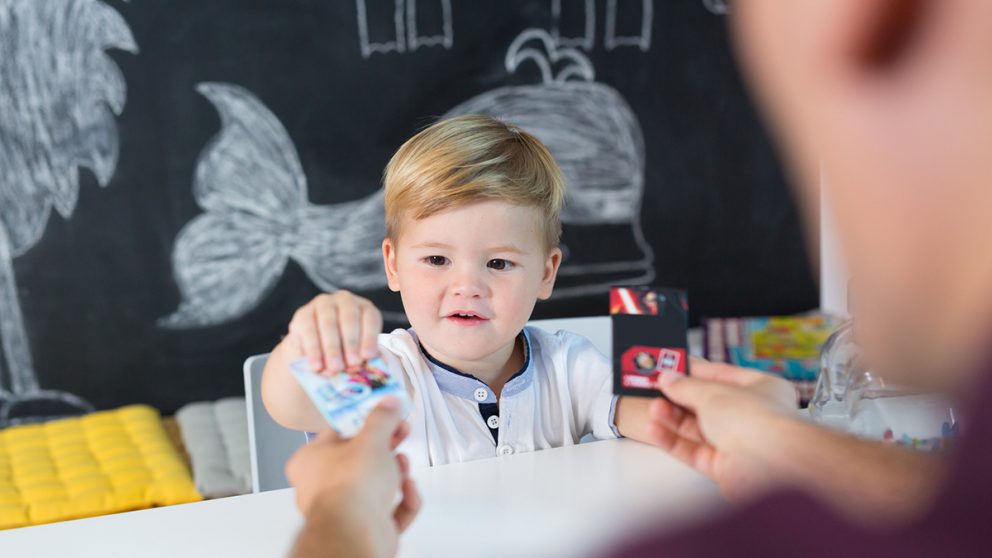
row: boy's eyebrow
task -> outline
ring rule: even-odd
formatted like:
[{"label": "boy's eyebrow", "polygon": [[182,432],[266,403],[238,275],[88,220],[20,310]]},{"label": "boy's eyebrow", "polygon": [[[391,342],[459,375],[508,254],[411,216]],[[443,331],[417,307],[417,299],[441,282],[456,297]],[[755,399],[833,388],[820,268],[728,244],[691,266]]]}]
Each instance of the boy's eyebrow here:
[{"label": "boy's eyebrow", "polygon": [[489,248],[489,252],[509,252],[523,255],[527,254],[527,252],[513,245],[502,245]]},{"label": "boy's eyebrow", "polygon": [[450,245],[438,242],[433,242],[429,241],[427,242],[423,242],[415,245],[410,248],[433,248],[450,249],[451,247]]},{"label": "boy's eyebrow", "polygon": [[[514,253],[522,255],[526,255],[528,252],[517,247],[511,244],[496,246],[487,249],[488,252],[505,252]],[[433,241],[427,241],[413,246],[410,248],[428,248],[449,249],[453,246],[444,243]]]}]

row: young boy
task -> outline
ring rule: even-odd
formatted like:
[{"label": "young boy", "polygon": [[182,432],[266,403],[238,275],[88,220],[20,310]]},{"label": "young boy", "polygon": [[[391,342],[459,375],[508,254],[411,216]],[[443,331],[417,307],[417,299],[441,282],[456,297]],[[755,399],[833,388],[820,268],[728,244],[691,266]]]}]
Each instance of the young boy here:
[{"label": "young boy", "polygon": [[530,134],[490,117],[469,115],[438,122],[405,142],[387,165],[384,177],[386,232],[382,250],[389,288],[400,293],[411,328],[381,335],[382,316],[370,301],[344,291],[319,296],[295,312],[287,336],[273,351],[263,372],[262,397],[272,417],[288,428],[313,432],[329,428],[290,373],[288,363],[305,356],[313,369],[327,373],[358,369],[365,360],[380,353],[392,370],[401,372],[414,405],[408,420],[410,434],[400,447],[414,466],[430,466],[575,444],[587,433],[601,439],[622,436],[645,439],[646,402],[634,399],[617,400],[611,393],[611,363],[583,337],[563,331],[554,334],[526,326],[537,300],[550,297],[563,254],[559,248],[560,212],[565,198],[563,177],[548,149]]}]

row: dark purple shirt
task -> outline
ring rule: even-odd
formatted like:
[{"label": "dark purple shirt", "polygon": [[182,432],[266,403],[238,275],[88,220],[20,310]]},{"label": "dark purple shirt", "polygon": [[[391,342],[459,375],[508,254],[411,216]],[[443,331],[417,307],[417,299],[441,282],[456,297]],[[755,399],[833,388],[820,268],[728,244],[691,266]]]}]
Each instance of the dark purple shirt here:
[{"label": "dark purple shirt", "polygon": [[992,412],[992,373],[987,373],[963,425],[963,435],[952,447],[950,474],[940,494],[928,512],[919,520],[898,529],[872,530],[851,524],[808,496],[798,492],[783,492],[739,509],[717,520],[674,534],[653,536],[634,543],[615,555],[616,558],[657,557],[709,557],[738,556],[828,558],[856,556],[910,558],[915,557],[953,557],[992,556]]}]

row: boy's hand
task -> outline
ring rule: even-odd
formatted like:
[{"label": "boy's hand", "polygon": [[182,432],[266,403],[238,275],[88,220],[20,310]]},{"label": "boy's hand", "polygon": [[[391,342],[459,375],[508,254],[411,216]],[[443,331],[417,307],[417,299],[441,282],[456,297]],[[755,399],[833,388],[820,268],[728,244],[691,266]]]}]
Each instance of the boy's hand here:
[{"label": "boy's hand", "polygon": [[363,362],[377,355],[377,338],[383,327],[382,315],[372,302],[344,290],[329,294],[321,294],[296,311],[289,325],[289,334],[287,338],[291,354],[296,358],[305,356],[314,372],[334,373],[344,370],[358,370]]}]

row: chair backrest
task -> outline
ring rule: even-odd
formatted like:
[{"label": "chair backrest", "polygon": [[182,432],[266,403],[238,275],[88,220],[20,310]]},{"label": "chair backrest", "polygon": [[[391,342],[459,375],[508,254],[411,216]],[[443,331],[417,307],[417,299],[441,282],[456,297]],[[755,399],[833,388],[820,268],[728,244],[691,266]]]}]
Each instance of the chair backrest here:
[{"label": "chair backrest", "polygon": [[284,472],[285,463],[297,449],[305,444],[305,437],[303,433],[282,427],[269,415],[261,400],[261,377],[269,354],[263,354],[250,357],[244,362],[244,374],[246,405],[248,424],[252,486],[253,493],[290,487]]},{"label": "chair backrest", "polygon": [[[290,486],[284,474],[285,464],[291,455],[306,442],[302,433],[284,428],[274,421],[263,405],[261,397],[261,378],[268,354],[251,356],[245,361],[244,372],[253,493],[284,488]],[[585,336],[604,354],[609,355],[612,344],[610,321],[608,316],[536,320],[529,324],[549,331],[566,330]]]},{"label": "chair backrest", "polygon": [[564,330],[584,336],[602,353],[607,356],[611,355],[612,345],[612,332],[610,316],[595,316],[591,317],[561,318],[555,319],[533,320],[528,325],[539,327],[552,333],[560,330]]}]

